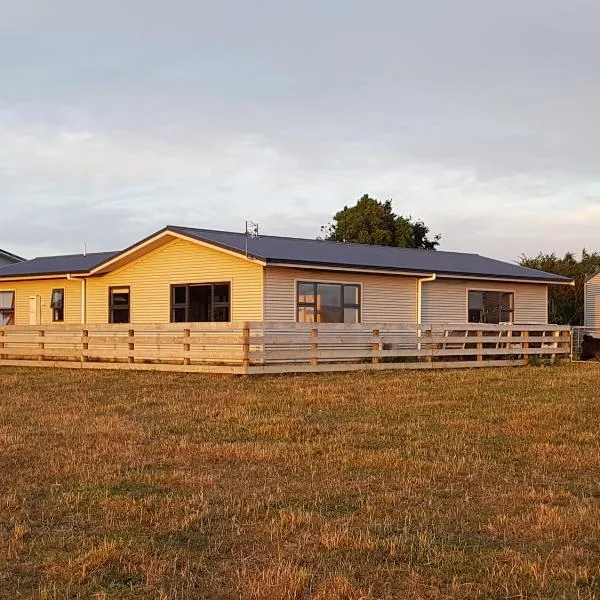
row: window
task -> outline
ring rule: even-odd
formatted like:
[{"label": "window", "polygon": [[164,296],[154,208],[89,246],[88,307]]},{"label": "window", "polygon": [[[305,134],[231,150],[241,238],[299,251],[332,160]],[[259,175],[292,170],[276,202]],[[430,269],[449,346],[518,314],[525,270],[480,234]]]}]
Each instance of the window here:
[{"label": "window", "polygon": [[15,291],[0,291],[0,325],[10,325],[14,324],[15,300]]},{"label": "window", "polygon": [[51,302],[50,306],[52,310],[52,322],[64,322],[64,289],[53,289],[51,297]]},{"label": "window", "polygon": [[360,286],[356,285],[328,283],[304,282],[299,282],[297,289],[297,322],[347,323],[360,323]]},{"label": "window", "polygon": [[231,296],[229,283],[211,283],[209,284],[192,284],[172,285],[171,290],[171,322],[227,322],[231,320],[230,301]]},{"label": "window", "polygon": [[488,291],[469,291],[468,296],[468,321],[471,323],[483,323],[496,324],[505,322],[512,323],[514,319],[514,293],[510,292]]},{"label": "window", "polygon": [[130,287],[111,287],[109,290],[109,323],[114,324],[130,323]]}]

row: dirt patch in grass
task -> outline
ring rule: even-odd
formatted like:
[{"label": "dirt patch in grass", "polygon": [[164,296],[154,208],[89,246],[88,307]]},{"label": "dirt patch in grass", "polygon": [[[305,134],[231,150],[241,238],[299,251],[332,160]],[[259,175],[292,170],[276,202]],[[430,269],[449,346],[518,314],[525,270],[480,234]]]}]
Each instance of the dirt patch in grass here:
[{"label": "dirt patch in grass", "polygon": [[600,598],[600,368],[596,365],[571,365],[562,367],[423,373],[376,373],[240,378],[169,374],[0,368],[0,598],[65,599],[313,599],[572,598]]}]

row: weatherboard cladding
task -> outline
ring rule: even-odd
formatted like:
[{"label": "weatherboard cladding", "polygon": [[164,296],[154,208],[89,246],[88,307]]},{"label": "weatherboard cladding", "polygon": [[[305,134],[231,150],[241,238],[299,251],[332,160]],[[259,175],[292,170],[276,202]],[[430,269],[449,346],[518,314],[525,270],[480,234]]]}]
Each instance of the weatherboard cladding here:
[{"label": "weatherboard cladding", "polygon": [[[370,270],[408,272],[417,275],[438,274],[477,277],[492,277],[517,280],[524,279],[545,282],[569,282],[567,278],[472,254],[364,245],[285,237],[261,236],[257,239],[247,238],[244,234],[173,226],[169,226],[157,233],[172,232],[242,254],[262,260],[268,264],[319,266],[343,269],[358,268]],[[84,273],[121,253],[107,252],[82,255],[43,257],[2,268],[0,275],[9,277],[72,273]]]},{"label": "weatherboard cladding", "polygon": [[422,289],[422,323],[460,323],[468,321],[468,290],[506,291],[514,293],[514,322],[524,324],[547,324],[548,312],[548,300],[547,293],[548,287],[537,284],[517,282],[483,282],[475,280],[455,279],[437,279],[436,281],[424,283]]},{"label": "weatherboard cladding", "polygon": [[585,306],[584,312],[585,318],[584,324],[588,327],[596,328],[600,327],[600,273],[597,273],[588,279],[585,284],[584,302]]},{"label": "weatherboard cladding", "polygon": [[296,321],[296,287],[298,281],[315,281],[353,283],[361,285],[361,323],[395,322],[412,323],[416,318],[416,296],[417,290],[416,277],[406,276],[365,274],[367,273],[349,273],[267,266],[265,270],[265,319],[275,321]]}]

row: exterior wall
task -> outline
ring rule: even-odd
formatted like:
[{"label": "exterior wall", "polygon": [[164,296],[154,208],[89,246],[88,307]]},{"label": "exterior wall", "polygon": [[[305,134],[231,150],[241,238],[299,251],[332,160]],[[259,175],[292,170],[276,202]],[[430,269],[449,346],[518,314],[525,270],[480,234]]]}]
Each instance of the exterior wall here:
[{"label": "exterior wall", "polygon": [[40,296],[41,318],[41,325],[52,324],[52,311],[50,307],[52,290],[58,288],[63,288],[65,292],[64,308],[65,312],[64,323],[81,324],[81,288],[82,284],[80,280],[70,280],[64,279],[45,279],[25,281],[0,281],[0,291],[15,291],[15,325],[30,325],[30,296]]},{"label": "exterior wall", "polygon": [[98,277],[92,277],[87,279],[87,323],[108,324],[108,312],[109,286],[130,286],[131,323],[170,323],[170,285],[175,284],[222,282],[231,282],[231,321],[263,320],[263,266],[215,249],[180,239],[176,239],[111,273]]},{"label": "exterior wall", "polygon": [[265,267],[265,320],[296,322],[296,281],[339,282],[361,284],[361,322],[366,323],[393,322],[414,323],[416,319],[416,278],[408,276],[394,275],[375,275],[360,273],[302,269],[282,267]]},{"label": "exterior wall", "polygon": [[584,322],[585,326],[597,328],[600,327],[600,272],[588,280],[585,285],[585,299]]},{"label": "exterior wall", "polygon": [[446,279],[440,278],[432,282],[422,283],[422,323],[464,323],[468,321],[468,290],[482,290],[514,292],[514,322],[522,324],[546,324],[548,320],[548,284],[538,284],[457,279]]}]

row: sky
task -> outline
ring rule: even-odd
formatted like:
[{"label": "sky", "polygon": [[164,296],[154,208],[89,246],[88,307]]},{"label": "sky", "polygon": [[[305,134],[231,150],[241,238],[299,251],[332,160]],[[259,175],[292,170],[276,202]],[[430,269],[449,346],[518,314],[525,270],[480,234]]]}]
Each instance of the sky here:
[{"label": "sky", "polygon": [[121,249],[168,224],[241,231],[247,218],[259,223],[261,234],[315,237],[336,211],[367,193],[382,200],[392,198],[395,212],[421,219],[443,238],[439,249],[472,252],[514,261],[522,254],[600,249],[600,3],[595,0],[369,0],[253,0],[159,0],[0,0],[0,248],[29,257],[52,254]]}]

